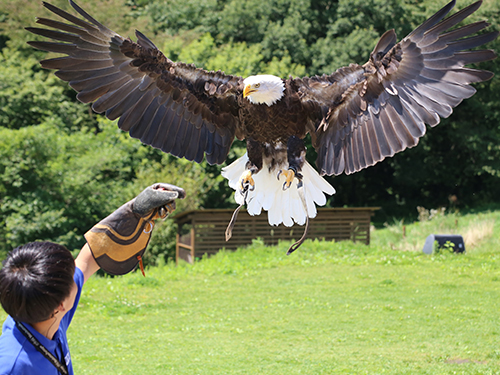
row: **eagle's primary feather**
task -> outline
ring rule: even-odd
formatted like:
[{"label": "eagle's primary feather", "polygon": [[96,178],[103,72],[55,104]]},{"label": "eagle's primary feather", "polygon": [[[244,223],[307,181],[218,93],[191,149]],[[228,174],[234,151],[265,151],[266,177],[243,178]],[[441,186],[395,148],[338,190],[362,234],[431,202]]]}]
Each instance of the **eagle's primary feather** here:
[{"label": "eagle's primary feather", "polygon": [[[247,140],[247,154],[224,171],[239,200],[247,203],[250,213],[259,214],[262,209],[267,210],[270,224],[304,224],[304,218],[315,216],[314,202],[319,205],[326,204],[325,193],[333,195],[334,189],[319,175],[348,174],[361,170],[416,144],[426,131],[425,124],[434,126],[464,99],[473,95],[475,90],[470,84],[487,80],[494,76],[491,72],[469,68],[464,65],[495,59],[496,55],[492,50],[476,50],[482,45],[496,39],[498,32],[478,33],[489,25],[482,21],[459,27],[455,27],[480,7],[481,1],[476,2],[445,19],[456,3],[452,1],[398,43],[393,29],[383,35],[364,65],[352,64],[328,75],[283,80],[272,76],[252,76],[245,79],[220,72],[207,71],[185,63],[172,61],[162,54],[146,36],[137,31],[137,42],[121,36],[102,25],[70,0],[70,4],[84,19],[44,2],[45,7],[69,23],[42,18],[37,18],[37,23],[50,28],[29,27],[30,32],[55,40],[30,42],[33,47],[67,56],[41,61],[43,67],[57,70],[56,75],[76,90],[80,101],[92,104],[93,109],[111,119],[119,119],[118,126],[143,142],[179,157],[201,162],[204,156],[210,164],[225,162],[234,137]],[[305,162],[305,148],[302,141],[308,133],[318,154],[317,163],[319,174]],[[289,191],[295,178],[299,180],[303,202],[290,205],[294,192]],[[285,176],[284,181],[273,185],[265,175],[259,177],[259,173]]]}]

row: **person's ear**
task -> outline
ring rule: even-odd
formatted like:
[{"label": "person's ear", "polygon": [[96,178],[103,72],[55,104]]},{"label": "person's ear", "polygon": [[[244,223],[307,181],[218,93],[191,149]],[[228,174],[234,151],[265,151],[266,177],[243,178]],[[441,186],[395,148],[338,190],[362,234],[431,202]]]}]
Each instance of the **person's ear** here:
[{"label": "person's ear", "polygon": [[59,314],[57,313],[62,312],[66,311],[66,310],[63,303],[61,303],[57,308],[54,313],[54,315]]}]

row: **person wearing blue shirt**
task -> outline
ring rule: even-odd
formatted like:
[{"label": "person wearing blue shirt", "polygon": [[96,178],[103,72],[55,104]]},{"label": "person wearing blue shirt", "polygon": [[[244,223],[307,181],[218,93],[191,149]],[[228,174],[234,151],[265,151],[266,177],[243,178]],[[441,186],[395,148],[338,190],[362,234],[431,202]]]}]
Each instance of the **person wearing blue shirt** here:
[{"label": "person wearing blue shirt", "polygon": [[9,253],[0,272],[0,301],[4,309],[9,315],[4,323],[0,340],[0,375],[29,375],[74,374],[67,338],[67,331],[77,308],[84,282],[100,268],[109,273],[119,275],[132,271],[139,264],[143,272],[142,257],[146,249],[156,219],[165,217],[175,209],[175,199],[185,197],[184,190],[173,185],[158,183],[147,188],[132,201],[128,202],[93,227],[85,236],[87,241],[75,260],[64,246],[50,242],[33,242],[16,248]]}]

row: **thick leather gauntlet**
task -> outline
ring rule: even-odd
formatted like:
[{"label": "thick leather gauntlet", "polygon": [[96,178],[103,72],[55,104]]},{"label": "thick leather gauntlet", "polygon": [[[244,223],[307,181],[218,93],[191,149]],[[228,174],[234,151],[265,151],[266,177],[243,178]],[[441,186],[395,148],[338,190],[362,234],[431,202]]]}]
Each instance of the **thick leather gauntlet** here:
[{"label": "thick leather gauntlet", "polygon": [[134,199],[126,203],[106,218],[102,220],[87,232],[85,236],[95,260],[102,269],[110,274],[119,275],[125,274],[136,268],[137,264],[141,264],[141,269],[144,273],[142,265],[142,257],[148,245],[154,226],[154,220],[158,218],[166,218],[175,208],[175,199],[185,197],[184,189],[168,184],[158,183],[147,188]]}]

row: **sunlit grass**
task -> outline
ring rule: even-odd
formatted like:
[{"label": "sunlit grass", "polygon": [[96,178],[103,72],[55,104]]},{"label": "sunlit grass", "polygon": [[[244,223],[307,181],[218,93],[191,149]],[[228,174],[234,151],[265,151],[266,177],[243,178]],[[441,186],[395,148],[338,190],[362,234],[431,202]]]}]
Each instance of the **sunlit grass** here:
[{"label": "sunlit grass", "polygon": [[[145,278],[138,272],[121,277],[94,277],[89,280],[69,334],[75,373],[84,374],[421,374],[499,374],[500,364],[498,313],[500,309],[500,255],[496,244],[499,233],[499,212],[469,216],[449,215],[406,226],[404,239],[402,223],[372,232],[372,246],[344,242],[338,243],[308,241],[291,256],[285,256],[289,243],[266,248],[258,241],[248,248],[234,252],[223,252],[192,265],[168,266],[147,269]],[[429,234],[451,231],[458,234],[476,233],[463,255],[445,253],[424,255],[420,246]],[[415,251],[405,248],[405,243],[414,245]]]}]

